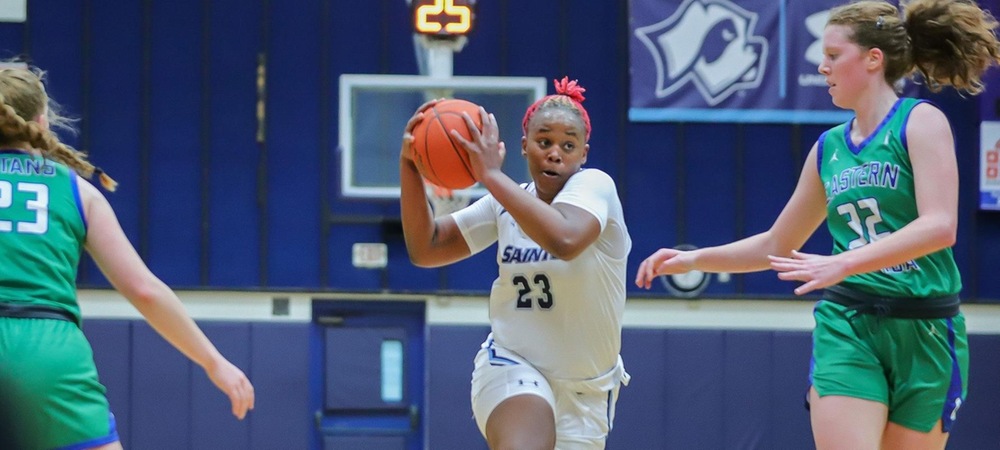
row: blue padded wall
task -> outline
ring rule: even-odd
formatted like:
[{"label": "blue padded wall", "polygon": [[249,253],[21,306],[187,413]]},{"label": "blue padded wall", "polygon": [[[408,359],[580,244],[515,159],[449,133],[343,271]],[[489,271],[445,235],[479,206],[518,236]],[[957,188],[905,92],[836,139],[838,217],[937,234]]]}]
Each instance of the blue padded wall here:
[{"label": "blue padded wall", "polygon": [[478,430],[472,412],[470,395],[473,360],[489,331],[488,326],[438,326],[429,328],[427,343],[428,393],[427,406],[428,448],[482,450],[488,449]]},{"label": "blue padded wall", "polygon": [[[228,397],[215,386],[200,367],[192,364],[190,394],[191,448],[208,450],[212,449],[233,448],[249,449],[251,440],[251,421],[255,418],[252,411],[248,417],[252,419],[236,420],[231,413],[231,404]],[[206,335],[227,359],[246,373],[253,376],[252,346],[248,344],[252,342],[254,335],[251,324],[247,322],[211,322],[200,325]],[[270,354],[259,354],[263,356]]]},{"label": "blue padded wall", "polygon": [[[694,449],[807,448],[812,445],[808,417],[802,402],[807,382],[809,354],[811,347],[809,332],[626,329],[623,333],[622,357],[633,381],[621,390],[614,427],[608,442],[608,449],[656,449],[675,448]],[[471,416],[468,394],[472,357],[488,331],[487,327],[431,326],[429,344],[430,448],[486,448]]]},{"label": "blue padded wall", "polygon": [[[799,145],[792,142],[792,127],[779,125],[742,126],[741,151],[737,156],[740,169],[738,173],[737,225],[736,233],[740,236],[746,236],[768,230],[785,204],[774,199],[787,199],[793,191],[802,167],[800,152],[804,153],[809,149],[791,151],[790,147]],[[759,292],[774,295],[787,294],[790,289],[789,283],[779,281],[774,273],[764,272],[734,276],[735,289],[739,292]]]},{"label": "blue padded wall", "polygon": [[974,335],[969,338],[970,358],[969,391],[966,403],[962,405],[948,445],[948,449],[987,449],[1000,448],[1000,435],[997,431],[997,419],[1000,415],[1000,379],[996,375],[1000,370],[1000,362],[996,350],[1000,344],[1000,335]]},{"label": "blue padded wall", "polygon": [[253,286],[261,282],[260,261],[262,257],[260,242],[262,230],[257,226],[260,210],[258,203],[258,169],[261,157],[255,134],[257,128],[255,91],[257,79],[257,60],[261,39],[262,4],[238,0],[218,0],[209,3],[208,23],[207,56],[207,80],[203,80],[202,93],[207,103],[201,113],[208,117],[208,124],[203,124],[202,149],[208,160],[207,167],[199,167],[199,173],[207,176],[206,184],[208,215],[207,248],[200,249],[208,255],[207,268],[207,285],[223,287]]},{"label": "blue padded wall", "polygon": [[269,286],[315,286],[319,277],[319,183],[317,167],[320,152],[318,131],[332,124],[322,124],[317,93],[323,81],[320,77],[320,64],[321,2],[317,0],[301,0],[295,8],[279,2],[267,2],[269,8],[265,13],[269,29],[265,43],[268,55],[268,85],[266,178],[267,222],[267,281]]},{"label": "blue padded wall", "polygon": [[106,393],[112,413],[116,415],[118,432],[123,446],[131,448],[131,430],[129,417],[131,417],[130,401],[132,389],[131,366],[132,341],[131,337],[132,321],[100,319],[85,321],[83,331],[92,347],[100,381],[107,389]]},{"label": "blue padded wall", "polygon": [[[87,84],[83,84],[88,101],[80,105],[70,105],[59,99],[75,113],[81,115],[81,148],[88,151],[93,161],[119,182],[120,190],[105,194],[115,210],[121,226],[140,254],[146,256],[148,249],[148,222],[143,207],[149,200],[145,186],[143,162],[148,149],[148,123],[145,119],[148,94],[144,80],[143,39],[143,6],[141,2],[91,2],[86,15],[92,21],[85,39],[85,54]],[[97,286],[109,286],[89,258],[82,258],[81,282]],[[48,60],[37,60],[38,65],[47,66]]]},{"label": "blue padded wall", "polygon": [[174,349],[144,322],[133,323],[131,365],[132,390],[130,394],[130,415],[127,419],[131,429],[131,443],[133,447],[153,450],[175,448],[179,445],[186,447],[191,445],[191,384],[193,372],[191,365],[186,358]]},{"label": "blue padded wall", "polygon": [[200,0],[179,0],[171,3],[152,2],[149,61],[148,107],[150,126],[149,167],[148,182],[150,191],[161,194],[149,197],[149,244],[147,261],[165,282],[172,285],[195,286],[200,284],[201,207],[201,126],[200,113],[205,106],[202,101],[202,65],[201,50],[207,37],[200,33],[203,15],[191,13],[202,9]]},{"label": "blue padded wall", "polygon": [[[812,448],[808,413],[804,408],[811,340],[809,332],[660,329],[630,329],[624,329],[622,355],[633,381],[622,389],[614,428],[608,442],[609,450],[679,448],[692,449]],[[309,325],[304,323],[202,322],[198,323],[226,356],[248,373],[256,389],[256,409],[241,423],[230,415],[228,400],[212,386],[201,370],[190,363],[141,321],[115,320],[87,320],[84,329],[93,346],[98,369],[116,416],[123,444],[130,448],[158,449],[199,448],[307,449],[317,445],[310,409],[309,375]],[[486,449],[472,416],[469,393],[473,357],[489,330],[486,326],[439,325],[427,328],[426,423],[428,448]],[[957,450],[995,448],[999,438],[994,421],[1000,414],[1000,360],[993,350],[1000,344],[1000,335],[971,335],[970,390],[947,448]]]},{"label": "blue padded wall", "polygon": [[804,407],[805,396],[808,384],[808,369],[812,348],[811,338],[804,332],[775,331],[772,338],[773,342],[770,353],[772,360],[770,368],[771,374],[770,398],[768,415],[770,419],[769,432],[775,448],[808,448],[812,447],[811,429],[809,417]]},{"label": "blue padded wall", "polygon": [[244,371],[254,384],[256,398],[255,407],[242,422],[232,416],[229,399],[213,385],[202,369],[188,360],[165,341],[143,321],[96,319],[84,321],[84,330],[92,345],[101,382],[107,387],[107,395],[117,422],[122,444],[127,448],[160,449],[207,449],[238,448],[242,449],[309,448],[310,436],[314,430],[308,405],[308,381],[309,359],[308,323],[199,322],[200,327],[224,356]]},{"label": "blue padded wall", "polygon": [[309,325],[297,323],[254,323],[252,327],[252,338],[249,343],[251,359],[248,375],[255,387],[256,409],[249,415],[251,448],[257,450],[281,448],[308,448],[309,436],[315,430],[308,406],[309,395],[306,389],[309,378]]}]

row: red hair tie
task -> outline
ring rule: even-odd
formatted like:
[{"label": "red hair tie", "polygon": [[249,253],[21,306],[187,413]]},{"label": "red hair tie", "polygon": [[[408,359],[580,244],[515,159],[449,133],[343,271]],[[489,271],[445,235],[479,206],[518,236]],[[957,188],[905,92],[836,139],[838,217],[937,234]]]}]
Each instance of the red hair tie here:
[{"label": "red hair tie", "polygon": [[589,115],[581,103],[585,100],[583,93],[587,90],[579,85],[577,80],[570,80],[566,75],[562,80],[553,80],[556,92],[556,94],[543,97],[532,104],[527,110],[522,122],[523,133],[527,135],[528,122],[541,105],[549,99],[558,96],[566,96],[581,114],[585,126],[586,134],[586,139],[589,140],[591,132],[591,125]]}]

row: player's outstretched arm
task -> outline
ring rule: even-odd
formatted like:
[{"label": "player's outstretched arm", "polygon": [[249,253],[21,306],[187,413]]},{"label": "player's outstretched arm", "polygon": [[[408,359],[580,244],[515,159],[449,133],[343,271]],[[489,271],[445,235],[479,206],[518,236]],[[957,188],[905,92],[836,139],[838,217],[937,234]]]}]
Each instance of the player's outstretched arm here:
[{"label": "player's outstretched arm", "polygon": [[680,251],[668,248],[658,249],[641,263],[635,282],[637,286],[648,289],[656,276],[678,274],[693,270],[708,272],[746,273],[771,269],[771,256],[787,257],[802,246],[826,218],[825,192],[817,170],[816,157],[817,150],[815,144],[807,157],[795,189],[782,211],[768,230],[740,240],[719,246],[701,248],[691,251]]},{"label": "player's outstretched arm", "polygon": [[126,237],[110,205],[102,194],[86,180],[77,177],[88,225],[86,248],[111,284],[134,305],[152,327],[173,346],[204,369],[212,382],[230,398],[233,415],[242,420],[254,406],[254,388],[243,372],[221,355],[215,347],[187,314],[175,293],[149,270]]}]

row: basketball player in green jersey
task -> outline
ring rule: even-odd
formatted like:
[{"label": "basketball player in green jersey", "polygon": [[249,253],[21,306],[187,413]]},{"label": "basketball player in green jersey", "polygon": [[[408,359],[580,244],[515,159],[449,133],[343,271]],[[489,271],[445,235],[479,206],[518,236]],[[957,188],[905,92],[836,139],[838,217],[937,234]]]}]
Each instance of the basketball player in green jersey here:
[{"label": "basketball player in green jersey", "polygon": [[[902,16],[894,5],[880,1],[862,1],[832,9],[823,37],[824,58],[818,69],[826,78],[834,105],[855,112],[853,120],[823,133],[809,153],[796,189],[770,230],[734,243],[686,252],[661,248],[641,263],[635,283],[647,289],[658,275],[683,273],[695,269],[710,272],[746,272],[774,269],[780,279],[800,281],[796,295],[826,288],[815,310],[809,401],[813,436],[818,449],[943,449],[966,391],[968,354],[964,317],[959,310],[960,279],[950,248],[957,238],[958,174],[952,130],[944,114],[930,103],[898,96],[894,84],[917,71],[932,90],[947,84],[972,95],[982,91],[981,74],[1000,61],[1000,47],[995,34],[998,22],[972,2],[947,0],[916,0],[906,3]],[[825,219],[835,242],[830,256],[806,254],[797,251]]]},{"label": "basketball player in green jersey", "polygon": [[13,448],[36,449],[64,448],[83,449],[121,449],[119,439],[103,386],[99,383],[91,348],[81,330],[81,314],[76,298],[75,278],[82,250],[87,250],[108,279],[167,341],[203,368],[216,386],[230,397],[233,414],[242,419],[254,403],[253,388],[243,372],[223,357],[185,312],[175,293],[150,272],[128,241],[104,195],[82,177],[98,175],[103,186],[112,191],[116,183],[86,160],[83,154],[61,143],[48,127],[65,121],[51,107],[42,81],[43,73],[35,69],[0,68],[0,391],[0,413],[13,423],[4,423],[4,432],[16,433]]}]

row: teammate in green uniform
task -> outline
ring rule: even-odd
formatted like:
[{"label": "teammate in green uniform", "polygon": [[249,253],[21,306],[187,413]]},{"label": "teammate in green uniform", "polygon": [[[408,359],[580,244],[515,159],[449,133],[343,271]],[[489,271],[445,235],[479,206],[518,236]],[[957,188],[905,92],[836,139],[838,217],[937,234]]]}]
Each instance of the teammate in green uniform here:
[{"label": "teammate in green uniform", "polygon": [[[818,449],[943,449],[966,391],[968,355],[964,318],[959,309],[960,278],[950,249],[957,237],[958,173],[951,128],[945,115],[931,103],[897,96],[896,82],[918,71],[931,90],[947,85],[973,95],[982,91],[981,74],[1000,61],[995,18],[970,1],[916,0],[906,3],[901,17],[896,6],[882,1],[862,1],[832,9],[823,37],[824,59],[817,70],[825,76],[834,105],[855,112],[855,118],[822,134],[808,155],[796,189],[770,230],[729,244],[686,252],[661,248],[641,263],[635,283],[647,289],[658,275],[683,273],[694,269],[710,272],[745,272],[774,269],[781,279],[803,282],[795,291],[796,295],[826,288],[816,308],[809,401],[814,439]],[[825,219],[835,242],[830,256],[806,254],[797,251]]]},{"label": "teammate in green uniform", "polygon": [[80,328],[81,318],[74,287],[80,256],[86,249],[108,279],[167,341],[203,368],[216,386],[230,397],[233,414],[242,419],[254,403],[253,387],[242,371],[223,357],[186,313],[174,292],[149,271],[125,236],[105,196],[85,179],[97,174],[105,189],[114,190],[115,182],[86,160],[85,155],[61,143],[49,127],[67,122],[55,112],[42,84],[43,73],[36,69],[0,68],[0,391],[5,432],[18,434],[4,437],[18,448],[33,449],[66,448],[121,449],[119,439],[103,386],[99,383],[91,348]]}]

